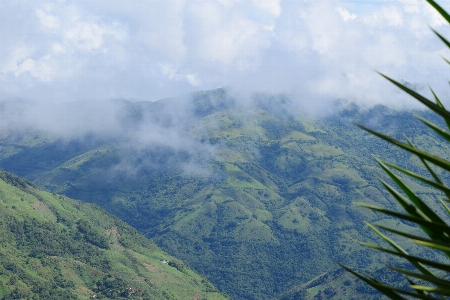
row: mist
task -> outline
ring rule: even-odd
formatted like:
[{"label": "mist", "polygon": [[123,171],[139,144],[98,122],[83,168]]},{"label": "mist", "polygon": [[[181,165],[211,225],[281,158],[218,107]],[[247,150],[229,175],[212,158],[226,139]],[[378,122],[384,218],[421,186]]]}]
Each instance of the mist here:
[{"label": "mist", "polygon": [[[127,2],[123,1],[71,1],[41,2],[25,1],[0,1],[0,52],[0,133],[4,140],[18,143],[34,135],[41,137],[34,142],[38,145],[57,140],[66,145],[75,140],[107,141],[126,146],[111,171],[137,175],[136,164],[146,168],[158,168],[158,161],[143,160],[151,149],[171,155],[161,160],[170,165],[181,165],[186,172],[208,173],[200,163],[212,157],[221,146],[207,141],[208,130],[220,125],[211,120],[208,129],[196,121],[208,110],[232,108],[239,113],[238,119],[246,123],[255,108],[261,106],[293,115],[327,116],[342,107],[356,105],[366,110],[380,104],[396,109],[416,109],[422,107],[384,80],[375,70],[406,83],[425,95],[430,95],[427,85],[431,85],[443,99],[448,102],[447,66],[440,56],[450,56],[428,25],[445,35],[449,33],[445,21],[425,1],[413,0],[379,1],[324,0],[314,1],[295,1],[281,0],[247,1],[235,0],[197,1],[183,0]],[[214,90],[201,105],[193,102],[193,91]],[[226,91],[225,101],[216,102],[213,94]],[[450,8],[450,3],[441,3],[445,8]]]}]

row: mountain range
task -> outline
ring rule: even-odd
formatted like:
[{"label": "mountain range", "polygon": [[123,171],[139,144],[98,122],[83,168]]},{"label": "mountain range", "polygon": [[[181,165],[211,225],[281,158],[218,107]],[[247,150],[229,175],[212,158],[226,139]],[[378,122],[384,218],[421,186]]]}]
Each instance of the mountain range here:
[{"label": "mountain range", "polygon": [[[407,134],[416,146],[443,152],[440,138],[426,133],[425,127],[408,112],[391,110],[382,106],[366,109],[336,101],[325,113],[312,115],[287,96],[257,95],[243,102],[223,88],[155,102],[104,101],[97,105],[98,114],[77,113],[78,122],[73,122],[73,112],[78,111],[79,103],[61,103],[49,113],[48,109],[23,103],[19,116],[42,114],[42,119],[24,121],[19,127],[7,115],[18,104],[4,103],[0,110],[7,120],[0,135],[0,167],[27,179],[45,190],[95,204],[129,224],[164,250],[204,276],[221,291],[236,299],[293,299],[297,298],[336,299],[377,299],[378,295],[340,270],[336,262],[384,276],[391,276],[379,270],[386,264],[395,263],[392,259],[362,247],[356,242],[375,238],[363,221],[374,221],[413,232],[418,231],[410,224],[392,220],[355,206],[356,201],[395,207],[376,177],[384,177],[371,155],[375,155],[420,172],[420,162],[357,128],[352,122],[359,122],[397,137]],[[435,193],[415,183],[409,182],[426,199],[435,199]],[[113,235],[112,226],[103,225],[103,235]],[[86,110],[95,111],[85,102]],[[409,251],[426,251],[415,247]],[[52,125],[52,120],[58,124],[58,130]]]}]

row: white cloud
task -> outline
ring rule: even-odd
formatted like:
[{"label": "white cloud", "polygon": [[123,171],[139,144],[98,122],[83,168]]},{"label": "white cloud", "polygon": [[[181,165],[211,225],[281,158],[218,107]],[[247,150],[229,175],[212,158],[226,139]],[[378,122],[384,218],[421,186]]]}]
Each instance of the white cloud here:
[{"label": "white cloud", "polygon": [[173,80],[181,80],[181,79],[183,76],[179,74],[178,73],[175,69],[170,66],[166,64],[162,64],[160,65],[163,76],[164,74],[168,79]]},{"label": "white cloud", "polygon": [[168,64],[160,64],[160,68],[163,75],[164,76],[168,79],[172,81],[186,81],[192,86],[198,86],[201,84],[201,80],[198,76],[197,74],[189,74],[183,75],[185,74],[180,74],[177,70]]},{"label": "white cloud", "polygon": [[15,46],[11,45],[9,58],[1,68],[2,72],[6,74],[10,73],[14,75],[13,80],[20,85],[21,78],[30,76],[36,80],[31,86],[36,87],[40,82],[49,83],[66,78],[70,80],[71,75],[84,68],[88,68],[91,61],[89,57],[94,51],[107,52],[114,46],[114,42],[125,42],[125,31],[114,23],[102,23],[92,16],[87,16],[78,8],[73,5],[67,5],[63,3],[58,5],[49,5],[45,4],[35,9],[36,22],[38,26],[27,28],[28,30],[22,38],[29,41]]},{"label": "white cloud", "polygon": [[41,26],[45,29],[56,30],[60,28],[61,24],[60,19],[55,16],[50,14],[46,12],[42,9],[37,9],[36,12],[36,16],[39,18]]},{"label": "white cloud", "polygon": [[225,7],[226,8],[230,8],[240,3],[241,2],[243,1],[241,0],[218,0],[217,2],[221,5]]},{"label": "white cloud", "polygon": [[247,16],[242,14],[241,10],[231,10],[225,7],[209,1],[201,1],[190,3],[188,14],[188,30],[185,34],[186,43],[190,49],[189,54],[202,61],[214,64],[219,63],[221,68],[231,68],[246,69],[257,60],[261,51],[270,45],[269,39],[271,34],[270,27],[265,24],[259,24]]},{"label": "white cloud", "polygon": [[7,73],[7,72],[11,72],[15,73],[19,67],[19,66],[24,60],[28,58],[32,51],[27,47],[23,46],[19,46],[11,52],[2,69],[2,72]]},{"label": "white cloud", "polygon": [[443,46],[430,32],[428,25],[441,31],[445,22],[425,1],[413,0],[376,1],[372,0],[305,0],[301,1],[257,0],[177,0],[157,1],[89,0],[46,2],[26,0],[22,1],[1,2],[0,19],[0,96],[6,97],[54,100],[99,99],[126,97],[135,100],[154,100],[197,90],[228,86],[255,91],[297,93],[310,98],[346,98],[363,103],[384,103],[386,84],[375,75],[373,68],[406,80],[426,83],[440,80],[436,74],[443,74],[445,65],[439,62],[439,55],[446,53]]},{"label": "white cloud", "polygon": [[392,27],[397,27],[402,25],[404,21],[404,15],[401,9],[401,7],[393,5],[382,7],[382,8],[370,14],[364,18],[364,22],[368,25],[373,28]]},{"label": "white cloud", "polygon": [[357,17],[356,14],[351,13],[346,9],[340,6],[336,8],[336,10],[342,18],[345,21],[352,20],[356,18]]},{"label": "white cloud", "polygon": [[52,65],[50,59],[51,59],[50,55],[46,55],[38,60],[37,61],[30,58],[28,58],[18,65],[14,73],[17,77],[24,73],[28,73],[35,78],[43,82],[48,82],[52,80],[56,74],[55,69]]},{"label": "white cloud", "polygon": [[197,74],[187,74],[186,77],[187,81],[193,86],[199,86],[201,83],[201,81]]},{"label": "white cloud", "polygon": [[279,16],[281,12],[281,9],[280,0],[253,0],[253,4],[257,7],[273,15],[274,16]]}]

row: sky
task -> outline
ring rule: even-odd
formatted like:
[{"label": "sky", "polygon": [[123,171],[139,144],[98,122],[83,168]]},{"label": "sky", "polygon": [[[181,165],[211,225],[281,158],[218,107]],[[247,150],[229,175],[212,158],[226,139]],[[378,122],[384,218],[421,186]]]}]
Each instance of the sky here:
[{"label": "sky", "polygon": [[[412,84],[425,92],[429,83],[443,94],[446,90],[448,69],[440,56],[450,55],[443,45],[431,31],[429,26],[450,37],[447,23],[423,0],[191,0],[93,0],[64,1],[0,0],[0,100],[17,100],[21,99],[51,103],[56,102],[105,100],[118,98],[134,101],[154,101],[195,91],[225,87],[242,94],[260,93],[287,94],[307,104],[329,99],[340,99],[368,106],[379,104],[399,105],[407,100],[377,74],[376,70]],[[440,4],[450,10],[450,4],[440,0]]]}]

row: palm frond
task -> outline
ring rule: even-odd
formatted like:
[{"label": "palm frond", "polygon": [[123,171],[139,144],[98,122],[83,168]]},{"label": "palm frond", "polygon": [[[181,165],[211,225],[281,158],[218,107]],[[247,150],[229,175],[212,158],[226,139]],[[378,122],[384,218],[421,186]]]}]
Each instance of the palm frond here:
[{"label": "palm frond", "polygon": [[432,0],[426,0],[429,4],[435,8],[441,16],[443,16],[450,24],[450,14],[449,14],[440,6],[434,1]]},{"label": "palm frond", "polygon": [[[411,264],[414,270],[407,270],[394,267],[388,267],[392,270],[404,275],[409,283],[410,290],[401,289],[390,284],[382,283],[369,276],[363,275],[346,266],[340,265],[345,269],[386,296],[392,299],[405,299],[404,296],[420,299],[445,299],[450,296],[450,280],[442,275],[450,272],[450,227],[448,223],[450,215],[450,208],[446,202],[450,202],[450,187],[438,175],[436,168],[441,168],[443,178],[450,174],[450,161],[421,149],[417,148],[410,139],[406,137],[406,143],[359,124],[355,124],[360,128],[377,137],[412,154],[420,160],[431,178],[379,159],[375,159],[393,183],[395,187],[384,180],[380,179],[381,184],[404,210],[403,212],[363,203],[356,204],[369,209],[393,217],[401,221],[406,221],[417,225],[422,230],[423,235],[414,234],[383,225],[366,223],[385,243],[389,244],[392,248],[386,248],[370,243],[360,242],[365,246],[389,255],[404,259]],[[444,106],[434,90],[430,88],[435,103],[403,84],[379,72],[379,74],[406,93],[414,98],[443,119],[448,129],[442,128],[438,125],[418,115],[414,116],[430,130],[443,138],[443,142],[450,143],[450,112]],[[421,197],[398,175],[402,174],[417,181],[435,191],[440,204],[447,213],[444,219],[435,209],[436,206],[431,206],[423,201]],[[397,237],[405,238],[414,244],[426,247],[437,253],[444,254],[447,261],[436,261],[423,256],[410,254],[393,239]],[[433,0],[425,0],[435,8],[440,15],[450,23],[450,15]],[[439,33],[431,29],[446,46],[450,48],[450,41]],[[439,199],[438,195],[446,195],[446,199]],[[388,232],[390,236],[385,235],[381,230]],[[419,280],[419,284],[412,280]]]},{"label": "palm frond", "polygon": [[[444,169],[445,170],[450,172],[450,161],[444,159],[437,156],[431,154],[425,151],[412,147],[408,144],[402,142],[383,134],[371,129],[359,124],[355,124],[360,128],[372,134],[381,138],[386,141],[403,149],[415,155]],[[450,112],[446,113],[450,114]],[[450,116],[449,119],[450,121]]]},{"label": "palm frond", "polygon": [[421,121],[427,126],[435,132],[446,140],[450,142],[450,133],[449,133],[437,125],[433,123],[418,115],[415,115],[415,117],[419,119]]},{"label": "palm frond", "polygon": [[[422,158],[420,158],[421,161],[427,170],[437,183],[441,184],[442,186],[442,182],[437,174],[433,170],[429,164]],[[405,136],[405,138],[410,146],[414,148],[416,148],[412,142],[409,138]],[[384,163],[388,165],[390,164],[386,163]],[[450,197],[450,192],[449,195]]]}]

